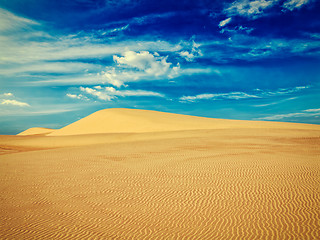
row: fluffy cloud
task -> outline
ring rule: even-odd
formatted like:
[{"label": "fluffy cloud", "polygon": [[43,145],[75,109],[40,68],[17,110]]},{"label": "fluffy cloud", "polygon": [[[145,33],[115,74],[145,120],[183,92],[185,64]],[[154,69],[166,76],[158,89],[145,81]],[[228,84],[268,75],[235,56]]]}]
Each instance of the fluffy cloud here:
[{"label": "fluffy cloud", "polygon": [[191,51],[191,53],[187,51],[182,51],[179,53],[181,57],[185,58],[186,60],[190,62],[194,60],[195,56]]},{"label": "fluffy cloud", "polygon": [[95,89],[87,87],[83,88],[85,87],[80,87],[80,90],[88,94],[96,97],[101,100],[107,101],[111,101],[113,97],[109,95],[105,92],[99,91]]},{"label": "fluffy cloud", "polygon": [[114,62],[119,65],[116,67],[109,67],[106,71],[102,73],[105,80],[109,83],[115,86],[119,87],[125,83],[125,82],[129,82],[143,80],[154,80],[162,78],[170,79],[175,77],[179,75],[180,66],[179,63],[175,66],[172,66],[173,64],[167,61],[168,56],[161,56],[156,52],[153,54],[147,51],[136,52],[132,51],[127,51],[121,56],[114,55],[113,58]]},{"label": "fluffy cloud", "polygon": [[24,107],[31,106],[27,103],[14,100],[2,100],[1,104],[4,105],[10,105]]},{"label": "fluffy cloud", "polygon": [[229,92],[231,93],[227,93],[209,94],[201,94],[193,96],[184,96],[179,99],[182,102],[194,102],[200,100],[206,100],[211,99],[211,100],[230,99],[237,100],[241,99],[252,98],[259,98],[259,96],[249,94],[242,92]]},{"label": "fluffy cloud", "polygon": [[[83,92],[90,96],[93,96],[101,100],[106,101],[110,101],[118,97],[165,97],[163,94],[155,92],[150,91],[138,90],[118,90],[113,87],[108,87],[94,86],[93,88],[86,87],[82,87],[78,88]],[[89,99],[81,94],[77,95],[78,94],[68,94],[66,95],[71,98],[82,99]]]},{"label": "fluffy cloud", "polygon": [[66,96],[73,99],[81,99],[88,100],[88,98],[87,97],[82,95],[83,94],[73,94],[67,93]]},{"label": "fluffy cloud", "polygon": [[156,77],[159,76],[166,74],[170,68],[171,63],[167,63],[167,57],[160,57],[159,53],[154,53],[154,55],[147,51],[136,52],[130,51],[126,51],[128,52],[125,52],[123,57],[113,56],[114,61],[120,65],[126,68],[126,67],[131,68],[135,68],[146,73],[146,74],[151,75]]},{"label": "fluffy cloud", "polygon": [[230,23],[232,19],[230,16],[229,18],[228,18],[224,20],[219,23],[219,27],[223,27]]},{"label": "fluffy cloud", "polygon": [[199,47],[201,46],[201,45],[195,42],[193,38],[191,38],[192,40],[188,42],[184,41],[181,41],[179,45],[180,45],[183,50],[184,51],[179,52],[179,55],[185,59],[185,60],[189,62],[193,62],[196,58],[203,56],[203,55]]}]

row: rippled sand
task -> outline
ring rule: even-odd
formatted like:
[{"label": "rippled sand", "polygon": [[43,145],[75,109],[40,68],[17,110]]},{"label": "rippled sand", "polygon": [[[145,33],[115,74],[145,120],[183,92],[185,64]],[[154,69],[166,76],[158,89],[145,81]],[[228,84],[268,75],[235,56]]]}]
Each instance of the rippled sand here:
[{"label": "rippled sand", "polygon": [[0,239],[78,239],[82,238],[125,239],[320,239],[320,126],[289,124],[284,128],[275,123],[268,123],[262,128],[252,128],[251,122],[242,122],[242,127],[230,126],[225,128],[179,131],[161,131],[150,133],[111,133],[65,136],[47,136],[43,134],[24,136],[0,136],[1,154],[0,159]]}]

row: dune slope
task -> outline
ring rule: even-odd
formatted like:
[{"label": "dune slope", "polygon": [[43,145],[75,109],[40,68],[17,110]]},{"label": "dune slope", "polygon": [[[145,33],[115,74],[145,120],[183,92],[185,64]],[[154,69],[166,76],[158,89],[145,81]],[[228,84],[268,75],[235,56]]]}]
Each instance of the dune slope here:
[{"label": "dune slope", "polygon": [[111,133],[130,133],[176,131],[184,130],[207,129],[243,128],[282,128],[317,129],[318,125],[286,123],[269,122],[253,121],[246,121],[217,119],[191,116],[153,111],[132,109],[105,109],[92,114],[82,119],[63,128],[48,134],[50,136],[77,135],[82,134]]},{"label": "dune slope", "polygon": [[[320,217],[319,207],[320,195],[320,148],[320,131],[298,130],[266,129],[225,129],[200,131],[187,138],[185,132],[175,132],[162,139],[150,137],[161,133],[146,134],[140,133],[131,135],[130,142],[110,143],[6,154],[0,156],[0,239],[7,239],[252,239],[320,239]],[[45,138],[27,136],[24,139]],[[80,136],[71,136],[75,140]]]},{"label": "dune slope", "polygon": [[38,127],[33,127],[35,128],[30,128],[16,135],[24,136],[29,135],[37,135],[41,134],[45,135],[51,133],[55,131],[55,129],[44,128]]}]

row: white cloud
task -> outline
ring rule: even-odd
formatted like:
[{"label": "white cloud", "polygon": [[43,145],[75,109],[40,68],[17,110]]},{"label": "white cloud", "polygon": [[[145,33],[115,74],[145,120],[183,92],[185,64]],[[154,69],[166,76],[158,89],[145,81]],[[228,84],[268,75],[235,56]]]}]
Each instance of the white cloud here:
[{"label": "white cloud", "polygon": [[103,31],[101,34],[102,36],[107,35],[111,33],[121,32],[129,28],[129,24],[126,25],[122,27],[116,28],[111,29],[107,31]]},{"label": "white cloud", "polygon": [[92,88],[87,87],[83,88],[85,87],[80,87],[80,90],[88,94],[96,97],[101,100],[110,101],[114,98],[106,93],[107,92],[98,91]]},{"label": "white cloud", "polygon": [[193,61],[195,57],[193,53],[189,53],[188,51],[182,51],[179,53],[181,57],[185,58],[186,60],[190,62],[191,61]]},{"label": "white cloud", "polygon": [[85,96],[84,96],[81,94],[75,94],[67,93],[66,96],[73,99],[79,99],[79,100],[81,99],[86,100],[90,100]]},{"label": "white cloud", "polygon": [[281,114],[269,116],[265,117],[257,118],[257,120],[280,120],[286,118],[304,117],[309,117],[320,116],[320,109],[307,109],[300,112],[289,113],[285,114]]},{"label": "white cloud", "polygon": [[256,120],[279,120],[285,118],[296,117],[300,117],[304,115],[305,115],[307,114],[299,113],[289,113],[287,114],[283,114],[275,115],[259,118]]},{"label": "white cloud", "polygon": [[265,10],[272,7],[276,4],[277,4],[279,0],[268,0],[270,1],[262,0],[256,0],[252,1],[248,0],[240,0],[232,3],[229,7],[224,10],[229,16],[238,15],[242,16],[255,18],[264,13],[264,9]]},{"label": "white cloud", "polygon": [[[218,93],[214,94],[208,93],[191,96],[183,96],[178,99],[182,102],[194,102],[200,100],[210,99],[214,100],[225,99],[232,99],[236,100],[250,98],[264,98],[268,97],[285,95],[298,92],[305,89],[310,88],[310,86],[296,86],[298,87],[290,88],[284,88],[278,89],[274,91],[263,91],[259,89],[256,89],[254,94],[252,94],[241,92]],[[256,105],[254,106],[256,107],[261,107],[275,104],[277,103],[268,103],[270,104]],[[291,100],[295,98],[290,98],[286,100]]]},{"label": "white cloud", "polygon": [[30,26],[36,25],[40,25],[39,23],[30,19],[24,18],[16,15],[4,9],[0,8],[0,32],[5,32],[9,31],[23,28],[27,28]]},{"label": "white cloud", "polygon": [[[287,0],[283,2],[284,1],[276,0],[239,0],[232,3],[226,8],[225,7],[224,11],[228,16],[232,16],[237,15],[255,19],[256,18],[260,17],[266,14],[265,11],[273,7],[278,5],[278,6],[282,3],[281,7],[288,10],[292,11],[296,9],[298,9],[312,1],[310,0]],[[220,24],[224,24],[224,23],[227,19],[219,23],[220,28]]]},{"label": "white cloud", "polygon": [[50,62],[46,63],[40,62],[36,62],[31,64],[15,64],[8,67],[1,68],[1,75],[10,76],[22,76],[20,75],[27,76],[34,76],[35,74],[48,73],[72,74],[79,73],[85,74],[100,71],[103,67],[97,64],[92,64],[77,62]]},{"label": "white cloud", "polygon": [[289,0],[285,2],[284,1],[283,8],[290,10],[291,11],[293,11],[294,9],[298,9],[300,8],[304,5],[310,2],[310,0]]},{"label": "white cloud", "polygon": [[28,103],[22,102],[15,100],[2,100],[1,104],[4,105],[10,105],[24,107],[30,106]]},{"label": "white cloud", "polygon": [[297,92],[310,88],[310,86],[296,86],[298,87],[290,88],[283,88],[273,91],[265,91],[262,93],[260,94],[264,95],[269,96],[284,95]]},{"label": "white cloud", "polygon": [[147,51],[136,52],[132,51],[128,51],[126,52],[125,52],[123,57],[114,56],[113,58],[115,62],[122,66],[132,68],[136,68],[139,70],[146,72],[148,74],[155,76],[159,76],[164,74],[167,73],[170,68],[171,63],[167,63],[167,57],[160,57],[158,53],[154,53],[154,55]]},{"label": "white cloud", "polygon": [[164,97],[164,95],[156,92],[140,90],[125,90],[121,91],[114,89],[116,88],[110,87],[106,87],[105,90],[110,94],[116,96],[120,96],[124,97],[131,96],[147,96],[160,97]]},{"label": "white cloud", "polygon": [[4,94],[0,94],[0,96],[8,97],[12,97],[13,95],[13,93],[2,93]]},{"label": "white cloud", "polygon": [[320,108],[318,109],[309,109],[303,111],[305,112],[320,112]]},{"label": "white cloud", "polygon": [[[172,44],[168,42],[159,40],[157,41],[126,41],[112,42],[112,44],[106,44],[105,39],[98,37],[100,30],[88,33],[82,31],[77,34],[63,36],[55,35],[51,35],[41,30],[42,26],[38,23],[30,19],[20,17],[6,10],[0,8],[0,32],[5,34],[0,35],[0,61],[3,63],[15,63],[28,64],[42,61],[55,60],[57,61],[84,58],[94,58],[123,53],[124,49],[130,49],[134,51],[148,50],[149,51],[162,51],[173,52],[177,51],[180,46]],[[111,32],[122,31],[130,27],[126,25],[122,27],[110,30]],[[34,41],[35,37],[47,40],[45,41]],[[27,27],[28,32],[22,29]]]},{"label": "white cloud", "polygon": [[80,96],[79,96],[75,94],[73,94],[67,93],[66,96],[70,97],[68,98],[80,99]]},{"label": "white cloud", "polygon": [[[93,88],[86,87],[82,87],[78,88],[83,92],[90,96],[93,96],[101,100],[108,101],[110,101],[118,97],[143,97],[141,96],[148,97],[166,97],[163,94],[151,91],[139,90],[118,90],[113,87],[108,87],[94,86]],[[80,99],[89,99],[81,94],[80,95],[74,94],[67,94],[68,97]]]},{"label": "white cloud", "polygon": [[230,16],[229,18],[228,18],[224,20],[219,23],[219,27],[223,27],[230,23],[232,19]]},{"label": "white cloud", "polygon": [[202,51],[201,53],[200,46],[202,46],[194,41],[194,36],[193,38],[192,36],[191,41],[187,42],[185,41],[181,41],[179,44],[183,50],[180,53],[179,51],[179,55],[189,62],[191,62],[195,60],[195,59],[203,56]]},{"label": "white cloud", "polygon": [[264,107],[268,106],[275,105],[285,102],[290,101],[298,98],[296,97],[290,97],[292,98],[283,99],[278,101],[266,103],[265,104],[253,105],[253,107]]},{"label": "white cloud", "polygon": [[118,87],[122,86],[126,82],[130,82],[144,80],[156,80],[161,78],[165,78],[170,79],[175,77],[179,75],[180,65],[178,64],[172,67],[172,63],[167,62],[167,56],[161,56],[156,52],[153,54],[147,51],[136,52],[132,51],[126,51],[122,57],[115,55],[113,56],[114,62],[118,64],[117,67],[107,67],[106,71],[102,73],[106,82]]},{"label": "white cloud", "polygon": [[207,94],[201,94],[193,96],[184,96],[179,99],[182,102],[194,102],[200,100],[206,100],[211,99],[211,100],[230,99],[237,100],[241,99],[252,98],[259,98],[259,96],[254,95],[245,93],[243,92],[232,92],[228,93],[224,93],[212,94],[205,93]]}]

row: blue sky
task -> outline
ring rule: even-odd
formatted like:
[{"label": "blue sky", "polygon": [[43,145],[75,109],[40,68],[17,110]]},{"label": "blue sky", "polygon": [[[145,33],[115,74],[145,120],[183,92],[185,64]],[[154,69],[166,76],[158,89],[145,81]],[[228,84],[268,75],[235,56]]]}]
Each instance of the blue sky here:
[{"label": "blue sky", "polygon": [[119,107],[146,109],[217,118],[296,122],[320,124],[320,16],[320,0],[240,0],[236,1],[192,0],[171,1],[129,0],[56,0],[0,0],[0,134],[15,134],[28,128],[38,126],[58,129],[100,109]]}]

